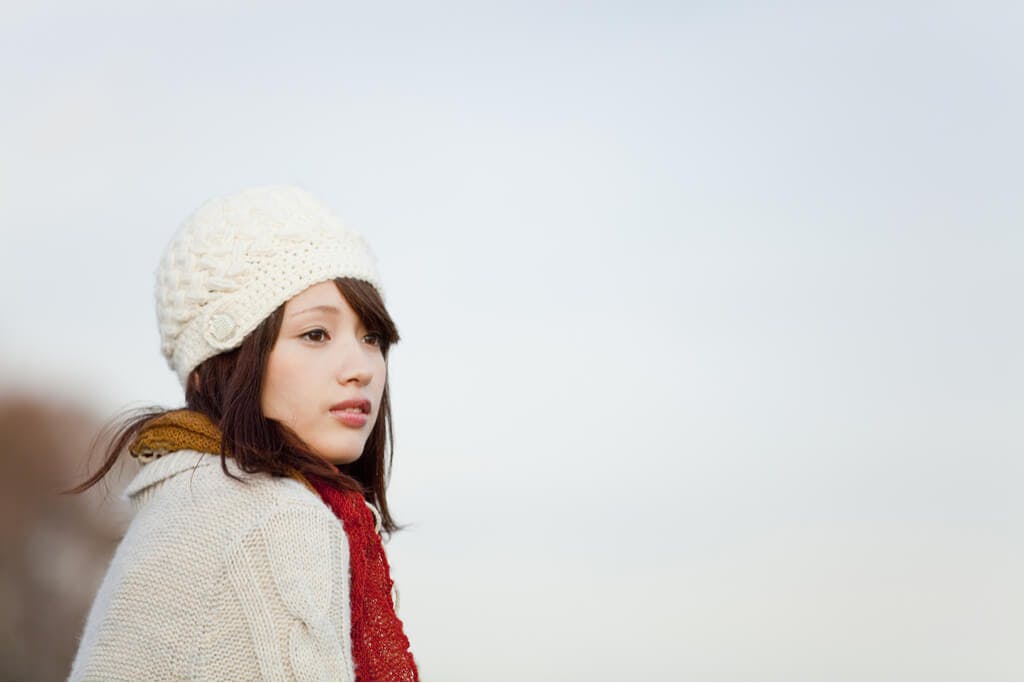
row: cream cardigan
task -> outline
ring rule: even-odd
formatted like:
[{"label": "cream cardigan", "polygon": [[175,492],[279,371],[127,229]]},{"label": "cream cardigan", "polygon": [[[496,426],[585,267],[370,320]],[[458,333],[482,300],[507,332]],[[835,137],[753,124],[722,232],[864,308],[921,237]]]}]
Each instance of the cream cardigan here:
[{"label": "cream cardigan", "polygon": [[144,465],[122,495],[136,512],[112,559],[87,618],[68,680],[354,680],[349,597],[349,550],[343,525],[315,493],[294,479],[244,473],[228,458],[229,471],[247,481],[245,485],[224,475],[220,456],[188,450],[171,453]]}]

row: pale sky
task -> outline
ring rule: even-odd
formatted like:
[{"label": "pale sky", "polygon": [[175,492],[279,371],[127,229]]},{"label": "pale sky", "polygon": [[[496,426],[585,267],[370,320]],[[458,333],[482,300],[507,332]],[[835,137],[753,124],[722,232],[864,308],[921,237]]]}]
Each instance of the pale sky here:
[{"label": "pale sky", "polygon": [[152,280],[162,250],[181,221],[207,198],[253,185],[297,183],[318,195],[372,244],[401,340],[390,360],[397,449],[389,499],[399,522],[412,524],[387,546],[404,621],[423,679],[1024,678],[1024,511],[1021,425],[1024,333],[1020,313],[1024,160],[1024,5],[1006,2],[431,2],[68,2],[7,3],[0,10],[2,300],[0,366],[4,384],[90,402],[104,415],[130,404],[181,405],[181,389],[159,353]]}]

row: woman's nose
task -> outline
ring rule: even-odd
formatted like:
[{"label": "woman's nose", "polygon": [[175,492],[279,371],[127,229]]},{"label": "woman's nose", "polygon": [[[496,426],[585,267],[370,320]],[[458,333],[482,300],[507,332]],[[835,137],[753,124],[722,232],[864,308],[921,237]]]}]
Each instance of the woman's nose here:
[{"label": "woman's nose", "polygon": [[345,384],[355,381],[362,386],[369,384],[373,377],[373,367],[368,353],[357,340],[345,345],[339,356],[337,371],[337,379],[340,384]]}]

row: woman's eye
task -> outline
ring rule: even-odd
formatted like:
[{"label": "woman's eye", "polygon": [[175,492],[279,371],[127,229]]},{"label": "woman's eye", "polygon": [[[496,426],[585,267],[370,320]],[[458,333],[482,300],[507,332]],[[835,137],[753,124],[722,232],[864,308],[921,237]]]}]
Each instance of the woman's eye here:
[{"label": "woman's eye", "polygon": [[307,332],[300,336],[302,337],[318,343],[325,340],[322,338],[319,339],[311,338],[310,335],[321,335],[326,336],[326,330],[319,328]]},{"label": "woman's eye", "polygon": [[372,343],[376,346],[380,346],[382,339],[381,335],[376,333],[370,333],[363,338],[366,339],[372,339]]}]

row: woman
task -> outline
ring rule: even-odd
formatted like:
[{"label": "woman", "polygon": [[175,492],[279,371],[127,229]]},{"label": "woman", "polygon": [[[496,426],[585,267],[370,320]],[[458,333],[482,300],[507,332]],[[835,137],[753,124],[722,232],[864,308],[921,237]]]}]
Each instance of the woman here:
[{"label": "woman", "polygon": [[386,308],[370,246],[307,191],[294,187],[253,188],[205,202],[182,226],[166,250],[157,273],[157,312],[163,353],[185,390],[185,408],[130,414],[116,430],[102,468],[70,493],[82,492],[103,478],[126,448],[143,465],[124,493],[135,514],[112,560],[88,616],[69,679],[80,680],[418,680],[417,668],[396,612],[397,602],[380,534],[400,530],[389,514],[385,491],[392,455],[385,466],[385,447],[392,439],[386,355],[399,336]]}]

